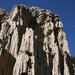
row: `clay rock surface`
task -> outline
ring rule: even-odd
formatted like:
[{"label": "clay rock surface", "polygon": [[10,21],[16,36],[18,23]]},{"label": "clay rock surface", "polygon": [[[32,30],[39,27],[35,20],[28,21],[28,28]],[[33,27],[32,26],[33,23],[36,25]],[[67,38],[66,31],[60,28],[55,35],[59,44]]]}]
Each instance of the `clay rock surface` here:
[{"label": "clay rock surface", "polygon": [[1,9],[0,10],[0,75],[75,75],[75,57],[71,56],[70,51],[68,45],[68,43],[66,39],[66,35],[64,31],[63,30],[63,24],[59,15],[55,14],[52,12],[48,10],[37,8],[39,7],[28,7],[24,5],[20,4],[21,5],[15,5],[12,10],[11,13],[7,13],[5,10]]}]

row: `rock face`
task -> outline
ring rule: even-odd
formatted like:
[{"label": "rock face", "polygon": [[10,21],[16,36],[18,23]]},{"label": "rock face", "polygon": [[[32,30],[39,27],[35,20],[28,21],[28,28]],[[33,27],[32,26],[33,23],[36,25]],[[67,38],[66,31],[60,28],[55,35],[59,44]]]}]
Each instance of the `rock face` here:
[{"label": "rock face", "polygon": [[6,10],[0,9],[0,75],[75,75],[75,57],[71,56],[69,50],[68,43],[66,39],[66,35],[63,30],[63,24],[59,15],[55,14],[48,10],[41,9],[37,7],[32,7],[30,8],[24,5],[18,5],[14,6],[10,14],[5,11]]}]

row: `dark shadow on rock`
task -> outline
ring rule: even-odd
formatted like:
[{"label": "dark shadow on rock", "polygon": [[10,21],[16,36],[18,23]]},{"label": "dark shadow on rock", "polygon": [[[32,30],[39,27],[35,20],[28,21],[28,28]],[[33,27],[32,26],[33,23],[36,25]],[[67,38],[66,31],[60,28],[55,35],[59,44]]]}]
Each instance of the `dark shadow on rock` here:
[{"label": "dark shadow on rock", "polygon": [[59,50],[59,73],[60,71],[61,75],[64,75],[64,57],[61,52],[61,50]]},{"label": "dark shadow on rock", "polygon": [[27,73],[21,73],[21,75],[27,75]]},{"label": "dark shadow on rock", "polygon": [[33,75],[46,75],[47,63],[46,53],[47,52],[43,51],[42,45],[43,46],[41,41],[37,41],[35,38],[35,41],[34,46],[35,44],[34,48],[35,47],[34,52],[35,62],[35,66],[34,64],[35,68],[34,66],[35,74]]},{"label": "dark shadow on rock", "polygon": [[69,56],[70,55],[66,52],[65,52],[67,57],[66,58],[66,62],[69,68],[69,71],[70,75],[74,75],[74,68],[73,63],[75,66],[75,59],[73,57]]},{"label": "dark shadow on rock", "polygon": [[48,54],[49,58],[49,66],[47,63],[47,58],[46,53],[43,49],[43,45],[44,37],[43,30],[39,27],[41,26],[37,25],[35,31],[36,34],[34,35],[38,37],[34,39],[34,56],[35,60],[34,71],[35,69],[34,73],[35,71],[34,75],[52,75],[52,70],[53,66],[52,62],[53,64],[53,57],[50,53]]},{"label": "dark shadow on rock", "polygon": [[1,55],[0,58],[0,75],[13,75],[13,68],[16,61],[16,60],[7,50],[3,50]]},{"label": "dark shadow on rock", "polygon": [[25,34],[27,26],[28,28],[32,28],[34,31],[36,23],[36,19],[32,16],[31,12],[29,12],[29,10],[24,8],[23,6],[22,11],[22,17],[21,15],[23,22],[23,26],[19,26],[18,29],[18,31],[19,35],[18,33],[19,37],[18,49],[18,53],[17,51],[18,54],[21,44],[23,34]]},{"label": "dark shadow on rock", "polygon": [[36,38],[34,38],[34,56],[35,60],[34,71],[35,69],[34,73],[35,71],[34,75],[46,75],[46,69],[47,65],[46,67],[47,63],[46,53],[43,49],[43,41],[44,39],[43,32],[39,25],[37,23],[36,26],[34,35],[38,37]]},{"label": "dark shadow on rock", "polygon": [[52,75],[53,63],[53,59],[54,55],[53,57],[49,52],[49,66],[47,66],[47,71],[48,69],[47,74],[48,75]]}]

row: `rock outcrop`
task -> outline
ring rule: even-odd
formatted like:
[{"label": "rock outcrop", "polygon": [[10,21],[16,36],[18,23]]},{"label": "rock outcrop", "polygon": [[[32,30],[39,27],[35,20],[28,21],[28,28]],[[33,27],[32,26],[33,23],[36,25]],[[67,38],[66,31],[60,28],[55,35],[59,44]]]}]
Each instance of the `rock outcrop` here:
[{"label": "rock outcrop", "polygon": [[7,13],[5,10],[1,9],[0,10],[0,75],[75,75],[75,57],[71,56],[70,51],[68,45],[68,43],[66,39],[66,35],[64,31],[63,30],[63,24],[59,15],[55,14],[52,12],[48,10],[41,9],[37,7],[28,7],[24,5],[20,4],[21,5],[15,5],[12,10],[11,13]]}]

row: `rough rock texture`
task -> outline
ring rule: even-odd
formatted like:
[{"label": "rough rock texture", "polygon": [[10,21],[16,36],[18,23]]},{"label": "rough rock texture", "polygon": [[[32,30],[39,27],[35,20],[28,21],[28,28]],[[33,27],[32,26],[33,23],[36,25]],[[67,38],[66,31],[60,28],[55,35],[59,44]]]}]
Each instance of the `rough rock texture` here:
[{"label": "rough rock texture", "polygon": [[59,15],[55,14],[48,10],[41,9],[37,7],[32,7],[30,8],[24,5],[18,5],[14,6],[10,14],[5,11],[6,10],[0,9],[0,75],[75,75],[75,57],[71,56],[69,50],[68,43],[66,39],[66,35],[63,30],[63,24]]}]

